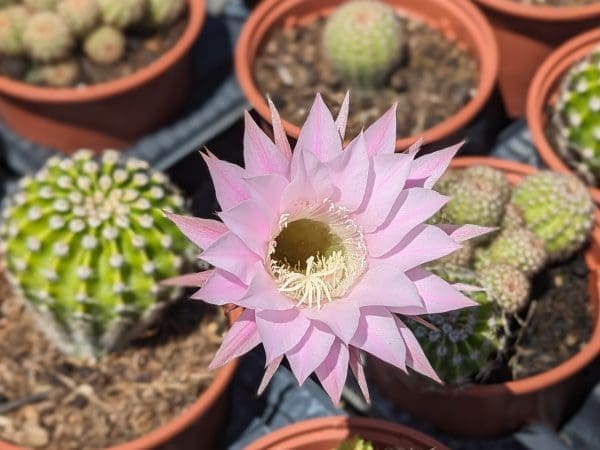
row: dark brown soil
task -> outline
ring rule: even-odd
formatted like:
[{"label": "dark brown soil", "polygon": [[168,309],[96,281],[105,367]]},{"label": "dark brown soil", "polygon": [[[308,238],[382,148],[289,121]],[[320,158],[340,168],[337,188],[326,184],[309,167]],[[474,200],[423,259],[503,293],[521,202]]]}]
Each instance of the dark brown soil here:
[{"label": "dark brown soil", "polygon": [[596,3],[600,0],[513,0],[513,1],[529,5],[550,6],[562,7],[569,6],[578,6],[591,4]]},{"label": "dark brown soil", "polygon": [[9,295],[0,297],[0,439],[28,447],[62,450],[77,450],[101,448],[132,440],[166,423],[192,404],[212,381],[214,374],[206,368],[220,343],[225,317],[197,302],[182,300],[170,309],[159,327],[125,351],[107,356],[97,363],[80,363],[69,360],[52,347],[35,328],[18,300]]},{"label": "dark brown soil", "polygon": [[[386,86],[376,92],[360,92],[352,90],[348,128],[348,136],[353,136],[384,113],[394,101],[398,101],[398,136],[405,137],[417,134],[432,127],[453,115],[473,97],[478,83],[478,61],[455,43],[451,42],[438,31],[415,19],[399,18],[404,22],[408,40],[408,54],[404,61],[391,75]],[[333,71],[321,53],[320,44],[325,19],[321,18],[309,25],[287,29],[277,29],[269,36],[257,55],[253,69],[254,78],[260,91],[271,96],[283,118],[297,125],[302,124],[314,99],[315,93],[320,92],[328,105],[336,114],[349,86],[345,85]]]},{"label": "dark brown soil", "polygon": [[[157,59],[174,46],[184,32],[187,24],[187,17],[184,16],[171,26],[149,33],[128,33],[126,51],[121,61],[112,65],[99,65],[91,62],[80,50],[74,55],[80,64],[80,79],[75,83],[77,86],[98,84],[120,78],[131,74],[148,65]],[[0,56],[0,75],[5,76],[25,82],[25,77],[32,63],[26,58],[19,58]]]}]

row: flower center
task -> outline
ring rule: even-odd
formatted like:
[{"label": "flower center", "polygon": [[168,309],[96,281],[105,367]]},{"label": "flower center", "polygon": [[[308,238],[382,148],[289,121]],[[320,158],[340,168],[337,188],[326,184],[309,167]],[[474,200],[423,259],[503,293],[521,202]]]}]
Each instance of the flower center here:
[{"label": "flower center", "polygon": [[332,302],[346,293],[366,268],[366,248],[360,228],[351,219],[346,210],[326,199],[320,204],[310,205],[292,214],[283,214],[280,219],[280,232],[271,242],[271,249],[269,259],[271,273],[275,280],[280,292],[297,301],[297,306],[311,307],[316,306],[319,310],[325,301]]}]

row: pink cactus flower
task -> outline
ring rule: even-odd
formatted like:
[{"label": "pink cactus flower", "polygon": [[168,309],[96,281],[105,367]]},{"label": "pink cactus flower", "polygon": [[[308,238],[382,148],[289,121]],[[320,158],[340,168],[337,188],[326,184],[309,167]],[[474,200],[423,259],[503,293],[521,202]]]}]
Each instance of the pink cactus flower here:
[{"label": "pink cactus flower", "polygon": [[348,105],[347,95],[336,121],[318,94],[292,153],[276,108],[271,104],[274,141],[269,140],[247,113],[244,140],[245,169],[207,154],[203,156],[212,177],[222,211],[218,215],[222,221],[166,214],[192,242],[203,250],[201,258],[215,268],[211,270],[174,279],[168,282],[201,287],[192,297],[216,305],[235,304],[245,309],[227,334],[210,367],[216,368],[262,344],[266,353],[266,370],[259,392],[264,389],[284,357],[301,385],[313,371],[334,403],[340,400],[349,365],[365,396],[369,398],[360,356],[362,350],[407,372],[408,368],[439,381],[416,339],[400,317],[415,318],[422,314],[440,313],[476,305],[458,290],[466,286],[453,286],[424,269],[423,265],[449,254],[461,247],[461,242],[490,230],[475,226],[438,226],[425,224],[449,199],[431,189],[446,169],[461,144],[416,159],[419,142],[404,153],[395,153],[396,125],[395,106],[343,148]]}]

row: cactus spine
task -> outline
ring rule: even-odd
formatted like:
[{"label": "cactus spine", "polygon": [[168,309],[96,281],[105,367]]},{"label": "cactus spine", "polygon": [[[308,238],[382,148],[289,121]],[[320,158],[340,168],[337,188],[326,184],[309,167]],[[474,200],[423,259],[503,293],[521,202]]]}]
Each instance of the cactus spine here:
[{"label": "cactus spine", "polygon": [[68,56],[74,44],[74,40],[68,27],[64,21],[58,14],[51,12],[40,12],[35,14],[28,20],[23,33],[23,43],[27,52],[32,59],[42,62],[49,62],[64,58]]},{"label": "cactus spine", "polygon": [[115,28],[108,26],[102,26],[90,34],[86,39],[84,43],[84,50],[89,59],[96,63],[106,65],[114,64],[122,58],[125,51],[126,39],[122,32]]},{"label": "cactus spine", "polygon": [[57,7],[57,12],[67,24],[73,33],[78,36],[83,36],[92,30],[96,25],[100,17],[100,11],[96,0],[62,0]]},{"label": "cactus spine", "polygon": [[145,13],[147,5],[147,0],[98,0],[98,4],[100,8],[102,19],[105,24],[113,26],[117,28],[124,29],[140,21],[143,17]]},{"label": "cactus spine", "polygon": [[516,313],[522,310],[527,306],[531,287],[530,282],[526,275],[511,265],[503,264],[487,265],[477,273],[483,286],[487,289],[493,300],[505,311],[510,314]]}]

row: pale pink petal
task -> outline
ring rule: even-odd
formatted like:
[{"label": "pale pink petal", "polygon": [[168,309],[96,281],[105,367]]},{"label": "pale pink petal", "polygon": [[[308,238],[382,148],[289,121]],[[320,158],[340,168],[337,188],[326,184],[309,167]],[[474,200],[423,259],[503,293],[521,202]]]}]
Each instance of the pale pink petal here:
[{"label": "pale pink petal", "polygon": [[416,155],[421,149],[422,146],[424,142],[424,139],[425,138],[421,137],[416,141],[407,149],[407,153]]},{"label": "pale pink petal", "polygon": [[295,308],[283,311],[267,310],[256,312],[256,320],[259,333],[265,349],[267,363],[271,362],[277,357],[282,355],[295,347],[306,332],[311,322]]},{"label": "pale pink petal", "polygon": [[394,103],[388,111],[375,122],[366,129],[365,136],[368,146],[368,153],[370,157],[377,154],[389,154],[394,153],[396,140],[396,115],[397,103]]},{"label": "pale pink petal", "polygon": [[241,239],[231,232],[227,232],[211,245],[202,253],[201,258],[205,261],[214,266],[225,270],[233,274],[246,284],[250,282],[256,270],[255,265],[261,262],[261,258],[247,247]]},{"label": "pale pink petal", "polygon": [[361,308],[361,317],[358,329],[355,335],[350,342],[351,345],[361,349],[384,361],[401,369],[406,370],[405,364],[406,350],[404,342],[394,318],[386,307],[373,306],[369,307]]},{"label": "pale pink petal", "polygon": [[219,216],[228,229],[243,241],[250,250],[258,255],[264,260],[267,255],[269,243],[271,236],[273,223],[263,209],[259,203],[253,200],[247,200],[230,209],[219,213]]},{"label": "pale pink petal", "polygon": [[219,269],[215,269],[200,289],[193,294],[190,298],[196,300],[202,300],[208,303],[218,305],[224,305],[230,303],[238,303],[245,293],[248,287],[233,275],[228,272]]},{"label": "pale pink petal", "polygon": [[286,177],[289,176],[290,160],[265,134],[254,121],[248,112],[245,112],[245,129],[243,141],[245,168],[250,175],[261,175],[278,174]]},{"label": "pale pink petal", "polygon": [[160,283],[163,285],[172,286],[182,286],[199,287],[203,286],[207,279],[213,274],[213,270],[206,270],[201,272],[195,273],[190,273],[162,280]]},{"label": "pale pink petal", "polygon": [[284,355],[281,355],[273,360],[272,362],[266,365],[266,369],[263,377],[257,391],[257,395],[261,395],[264,391],[270,382],[272,378],[276,372],[282,361]]},{"label": "pale pink petal", "polygon": [[[323,199],[318,197],[312,182],[314,176],[306,171],[305,157],[298,157],[298,162],[297,167],[292,169],[292,180],[285,188],[282,194],[280,207],[282,212],[287,212],[292,211],[299,205],[304,205],[316,202]],[[312,162],[315,158],[309,158]]]},{"label": "pale pink petal", "polygon": [[348,116],[349,106],[349,90],[346,93],[335,122],[336,127],[341,138],[344,139],[346,128]]},{"label": "pale pink petal", "polygon": [[316,156],[308,152],[302,155],[302,158],[304,166],[304,172],[312,186],[317,197],[320,200],[327,198],[338,203],[340,194],[338,189],[333,185],[329,169],[325,164],[318,160]]},{"label": "pale pink petal", "polygon": [[340,195],[338,203],[350,211],[356,210],[362,203],[365,194],[369,173],[369,168],[370,162],[367,153],[366,142],[361,132],[348,146],[345,150],[327,163],[332,182],[339,190]]},{"label": "pale pink petal", "polygon": [[446,256],[463,246],[456,242],[440,229],[432,225],[421,224],[417,226],[407,234],[404,238],[395,248],[385,255],[371,260],[375,264],[383,263],[389,265],[395,265],[401,270],[406,271]]},{"label": "pale pink petal", "polygon": [[292,308],[296,305],[290,298],[280,293],[277,289],[272,278],[263,266],[258,265],[254,276],[248,287],[244,296],[236,303],[246,308],[270,310],[287,310]]},{"label": "pale pink petal", "polygon": [[234,323],[226,334],[222,343],[209,366],[211,370],[218,368],[226,364],[232,360],[247,353],[255,347],[261,342],[258,332],[255,320],[255,312],[252,310],[244,310],[238,319]]},{"label": "pale pink petal", "polygon": [[365,375],[363,366],[361,362],[360,351],[355,347],[349,345],[349,365],[352,371],[364,397],[367,403],[371,403],[370,395]]},{"label": "pale pink petal", "polygon": [[432,188],[440,177],[444,174],[453,158],[463,144],[463,142],[450,147],[416,158],[412,167],[411,172],[406,183],[405,188],[414,187],[419,187]]},{"label": "pale pink petal", "polygon": [[429,362],[418,341],[410,329],[396,317],[396,320],[398,328],[406,346],[406,365],[416,371],[442,384],[442,382]]},{"label": "pale pink petal", "polygon": [[369,252],[373,257],[382,256],[396,246],[406,235],[418,225],[426,221],[448,202],[449,198],[429,189],[419,188],[412,188],[402,192],[397,203],[393,208],[389,218],[378,229],[371,233],[365,235],[365,240]]},{"label": "pale pink petal", "polygon": [[307,308],[302,310],[302,314],[313,321],[318,321],[324,324],[339,338],[345,343],[348,343],[355,333],[358,327],[360,315],[359,306],[357,302],[344,299],[325,304],[320,310]]},{"label": "pale pink petal", "polygon": [[334,335],[317,322],[313,322],[306,333],[297,345],[289,351],[286,354],[292,373],[297,377],[299,384],[303,384],[307,377],[322,363],[332,347],[335,337]]},{"label": "pale pink petal", "polygon": [[320,94],[317,94],[308,116],[300,132],[297,143],[294,150],[294,157],[299,156],[304,152],[311,152],[321,161],[325,162],[335,156],[342,151],[341,137],[338,133],[335,123],[331,114],[324,102]]},{"label": "pale pink petal", "polygon": [[441,229],[449,235],[453,239],[457,242],[461,243],[479,236],[495,231],[498,228],[491,227],[487,227],[476,225],[469,225],[471,224],[463,225],[439,224],[436,226]]},{"label": "pale pink petal", "polygon": [[222,223],[216,220],[199,218],[195,217],[179,215],[164,211],[164,213],[167,218],[172,221],[187,238],[197,246],[202,249],[206,248],[227,232],[227,227]]},{"label": "pale pink petal", "polygon": [[274,137],[275,143],[287,160],[289,165],[291,162],[292,154],[290,145],[288,140],[279,114],[275,106],[269,97],[268,99],[267,97],[271,116],[271,121],[273,128]]},{"label": "pale pink petal", "polygon": [[230,209],[250,197],[248,189],[243,178],[245,174],[243,169],[236,165],[209,155],[201,154],[208,167],[214,186],[218,202],[223,210]]},{"label": "pale pink petal", "polygon": [[286,187],[289,183],[287,179],[279,175],[266,175],[246,178],[246,182],[254,200],[260,203],[264,211],[268,214],[271,226],[277,226],[281,212],[280,205],[283,192]]},{"label": "pale pink petal", "polygon": [[321,365],[317,368],[315,372],[321,383],[324,389],[330,397],[334,404],[339,403],[344,385],[347,377],[349,357],[347,346],[337,339],[336,339],[333,344],[328,355]]}]

